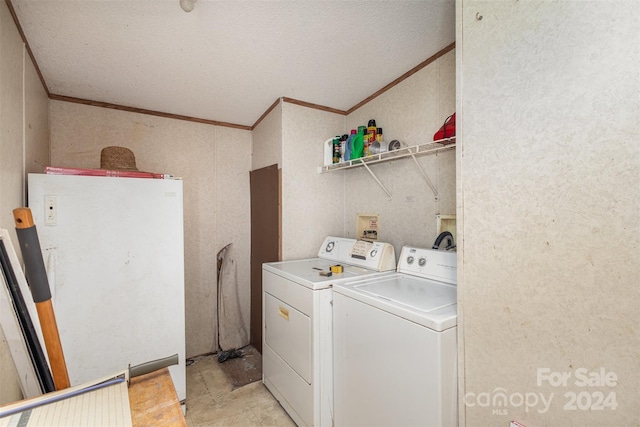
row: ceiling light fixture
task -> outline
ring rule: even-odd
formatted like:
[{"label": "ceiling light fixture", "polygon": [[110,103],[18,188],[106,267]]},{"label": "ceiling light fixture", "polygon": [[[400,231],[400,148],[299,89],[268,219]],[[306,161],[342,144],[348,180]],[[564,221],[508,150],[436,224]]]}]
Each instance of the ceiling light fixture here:
[{"label": "ceiling light fixture", "polygon": [[186,12],[190,12],[193,10],[194,6],[196,0],[180,0],[180,5],[182,9]]}]

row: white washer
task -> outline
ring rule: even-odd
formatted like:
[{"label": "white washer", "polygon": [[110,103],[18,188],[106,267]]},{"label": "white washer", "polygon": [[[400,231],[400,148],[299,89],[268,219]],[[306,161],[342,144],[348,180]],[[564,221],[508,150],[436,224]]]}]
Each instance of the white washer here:
[{"label": "white washer", "polygon": [[[300,426],[333,426],[332,285],[385,274],[395,274],[396,263],[394,247],[388,243],[359,241],[345,238],[327,237],[320,248],[317,258],[263,264],[263,382],[292,418]],[[321,271],[327,273],[332,265],[343,265],[343,272],[327,277],[320,275]]]},{"label": "white washer", "polygon": [[457,352],[456,253],[414,248],[404,246],[401,252],[397,274],[334,285],[333,291],[334,331],[334,392],[335,426],[430,426],[457,427]]}]

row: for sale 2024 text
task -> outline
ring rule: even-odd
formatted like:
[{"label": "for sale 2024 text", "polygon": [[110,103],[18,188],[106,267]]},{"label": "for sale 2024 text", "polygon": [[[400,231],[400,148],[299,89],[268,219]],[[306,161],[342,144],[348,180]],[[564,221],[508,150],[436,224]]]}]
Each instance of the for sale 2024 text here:
[{"label": "for sale 2024 text", "polygon": [[536,381],[538,386],[549,385],[553,387],[578,387],[584,389],[580,391],[568,391],[564,393],[565,401],[564,410],[589,410],[594,411],[611,410],[615,410],[617,406],[616,394],[615,391],[603,391],[599,388],[605,387],[612,388],[617,386],[618,377],[613,371],[607,371],[603,366],[597,370],[591,371],[585,368],[578,368],[573,371],[553,371],[549,368],[538,368]]}]

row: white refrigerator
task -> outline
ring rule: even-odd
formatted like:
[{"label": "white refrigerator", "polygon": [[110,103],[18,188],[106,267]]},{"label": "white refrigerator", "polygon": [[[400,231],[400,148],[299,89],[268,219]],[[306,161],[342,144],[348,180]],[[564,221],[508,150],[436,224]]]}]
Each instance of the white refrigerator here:
[{"label": "white refrigerator", "polygon": [[186,398],[183,206],[182,180],[35,174],[28,174],[28,199],[38,234],[51,289],[53,305],[71,384],[76,385],[149,361],[178,354],[179,364],[169,368],[179,399],[183,404]]}]

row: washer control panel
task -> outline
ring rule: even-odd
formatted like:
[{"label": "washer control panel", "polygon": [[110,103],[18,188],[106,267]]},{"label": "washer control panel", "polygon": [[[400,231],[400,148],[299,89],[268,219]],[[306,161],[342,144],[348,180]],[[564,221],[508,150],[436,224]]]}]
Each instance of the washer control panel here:
[{"label": "washer control panel", "polygon": [[336,263],[353,265],[377,271],[391,271],[396,270],[395,248],[389,243],[377,242],[329,236],[324,241],[320,247],[317,257],[335,261]]},{"label": "washer control panel", "polygon": [[403,246],[398,263],[398,272],[414,275],[451,284],[457,284],[457,257],[455,252],[419,248]]}]

